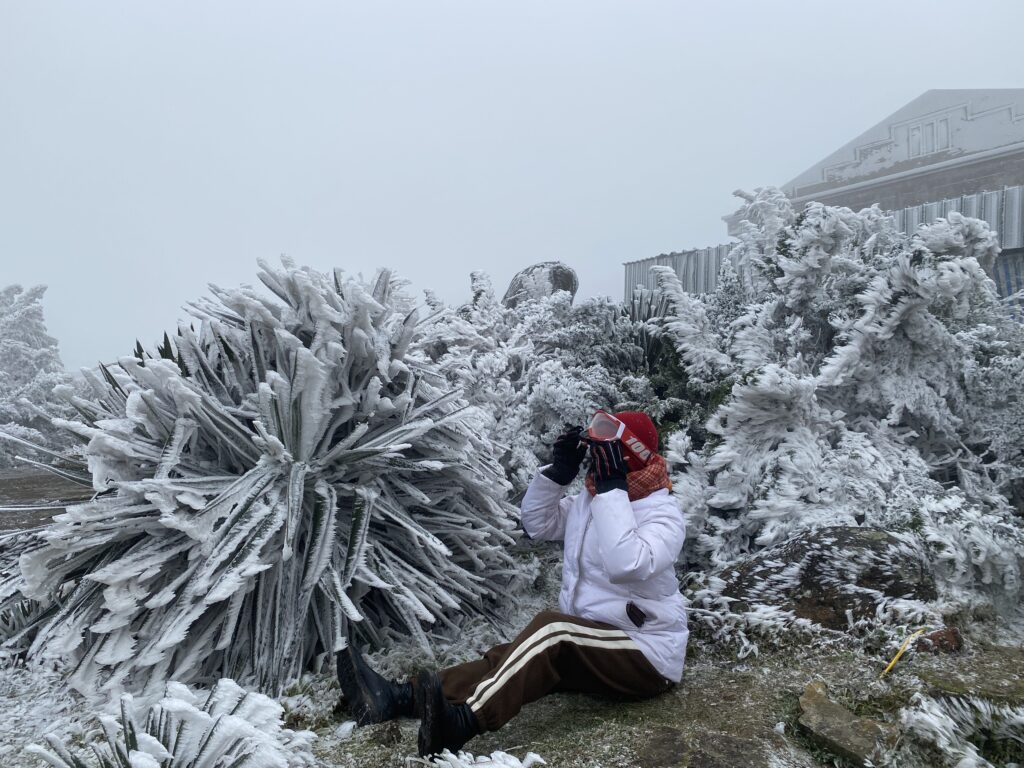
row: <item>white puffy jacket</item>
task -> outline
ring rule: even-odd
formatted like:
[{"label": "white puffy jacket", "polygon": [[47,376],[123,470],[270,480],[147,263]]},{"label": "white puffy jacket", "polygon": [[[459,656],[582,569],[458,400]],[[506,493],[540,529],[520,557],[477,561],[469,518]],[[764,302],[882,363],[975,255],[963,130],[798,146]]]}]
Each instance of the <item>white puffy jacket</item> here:
[{"label": "white puffy jacket", "polygon": [[[566,488],[538,472],[525,494],[521,506],[523,528],[535,540],[564,540],[564,563],[559,603],[561,612],[610,624],[626,631],[657,670],[668,679],[678,683],[682,676],[688,634],[686,610],[673,567],[684,543],[685,530],[681,510],[667,489],[659,490],[642,499],[630,503],[627,492],[617,489],[593,496],[588,492],[562,497]],[[632,601],[648,617],[639,629],[627,614],[627,604]]]}]

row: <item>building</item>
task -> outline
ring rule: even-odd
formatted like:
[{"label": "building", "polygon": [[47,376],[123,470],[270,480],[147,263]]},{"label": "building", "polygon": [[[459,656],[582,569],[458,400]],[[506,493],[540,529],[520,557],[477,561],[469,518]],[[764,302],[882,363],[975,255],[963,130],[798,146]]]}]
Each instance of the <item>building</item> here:
[{"label": "building", "polygon": [[[811,200],[858,210],[876,204],[894,216],[898,227],[911,232],[917,225],[955,211],[986,220],[999,234],[1002,251],[991,273],[1002,296],[1024,289],[1024,89],[974,89],[970,90],[933,90],[925,93],[782,186],[798,210]],[[698,275],[710,268],[723,246],[678,254],[670,254],[626,264],[626,298],[631,294],[631,282],[649,285],[650,279],[634,279],[656,263],[673,263],[682,280],[685,268]],[[683,279],[687,289],[698,293],[713,289],[714,280],[691,283]],[[709,254],[695,258],[707,261],[707,267],[688,267],[687,254]],[[729,235],[735,235],[738,214],[724,217]]]},{"label": "building", "polygon": [[811,200],[858,210],[876,204],[884,210],[892,211],[1024,184],[1024,89],[1000,89],[992,90],[930,90],[781,187],[798,208]]}]

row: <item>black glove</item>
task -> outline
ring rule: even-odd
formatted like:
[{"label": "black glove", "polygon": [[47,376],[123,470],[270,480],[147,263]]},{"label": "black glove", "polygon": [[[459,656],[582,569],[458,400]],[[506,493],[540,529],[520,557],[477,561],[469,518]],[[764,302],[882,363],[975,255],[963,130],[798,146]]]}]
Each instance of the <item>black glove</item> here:
[{"label": "black glove", "polygon": [[622,451],[622,446],[619,440],[590,442],[591,467],[593,472],[595,486],[598,494],[615,489],[628,490],[626,461]]},{"label": "black glove", "polygon": [[551,465],[544,470],[542,474],[560,485],[568,485],[576,478],[581,463],[586,454],[586,445],[581,442],[583,430],[579,427],[575,427],[559,436],[553,445]]}]

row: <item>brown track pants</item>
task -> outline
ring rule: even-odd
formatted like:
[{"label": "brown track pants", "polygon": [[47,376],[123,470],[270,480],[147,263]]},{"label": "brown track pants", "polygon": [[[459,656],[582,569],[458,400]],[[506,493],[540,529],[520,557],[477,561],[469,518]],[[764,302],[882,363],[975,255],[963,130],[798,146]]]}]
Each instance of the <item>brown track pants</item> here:
[{"label": "brown track pants", "polygon": [[515,716],[524,704],[534,701],[551,692],[580,692],[634,700],[652,697],[668,690],[673,685],[655,669],[625,632],[610,625],[552,611],[543,611],[511,643],[501,644],[487,651],[483,658],[446,669],[439,672],[445,699],[454,704],[469,703],[484,731],[496,730]]}]

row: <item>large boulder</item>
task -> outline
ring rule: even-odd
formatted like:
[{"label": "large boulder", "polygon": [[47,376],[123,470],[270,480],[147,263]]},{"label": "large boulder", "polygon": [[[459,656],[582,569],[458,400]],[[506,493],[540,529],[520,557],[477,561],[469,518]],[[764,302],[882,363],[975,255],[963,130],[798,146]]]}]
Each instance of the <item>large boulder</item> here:
[{"label": "large boulder", "polygon": [[734,598],[733,611],[743,612],[756,603],[776,606],[830,629],[845,630],[852,621],[875,618],[878,605],[887,598],[907,598],[930,602],[938,596],[925,551],[913,539],[870,528],[836,526],[805,532],[781,544],[761,552],[721,574],[726,583],[723,595]]},{"label": "large boulder", "polygon": [[559,290],[568,291],[573,298],[578,290],[578,280],[575,271],[566,264],[556,261],[549,261],[532,265],[520,271],[513,277],[502,301],[503,305],[513,309],[519,302],[531,297],[548,296]]}]

